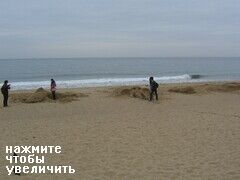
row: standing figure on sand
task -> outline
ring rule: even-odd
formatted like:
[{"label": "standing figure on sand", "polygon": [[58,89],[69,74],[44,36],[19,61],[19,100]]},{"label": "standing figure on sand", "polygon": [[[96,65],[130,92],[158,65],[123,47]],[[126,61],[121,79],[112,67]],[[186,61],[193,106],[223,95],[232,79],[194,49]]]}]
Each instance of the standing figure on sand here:
[{"label": "standing figure on sand", "polygon": [[3,107],[7,107],[8,105],[8,96],[10,87],[10,83],[9,85],[7,80],[5,80],[3,85],[1,89],[1,91],[3,95]]},{"label": "standing figure on sand", "polygon": [[150,92],[150,101],[154,100],[153,99],[153,94],[155,94],[156,98],[157,101],[158,99],[158,94],[157,90],[159,85],[158,84],[155,80],[154,82],[154,78],[152,77],[149,78]]},{"label": "standing figure on sand", "polygon": [[53,100],[56,100],[56,92],[55,94],[56,90],[56,83],[54,79],[51,79],[51,84],[50,88],[52,95]]}]

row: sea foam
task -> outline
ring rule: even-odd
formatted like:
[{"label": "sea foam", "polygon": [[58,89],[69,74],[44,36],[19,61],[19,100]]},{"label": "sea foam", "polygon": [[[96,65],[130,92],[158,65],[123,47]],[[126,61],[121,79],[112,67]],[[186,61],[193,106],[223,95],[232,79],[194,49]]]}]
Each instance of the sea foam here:
[{"label": "sea foam", "polygon": [[[57,87],[60,88],[69,88],[88,87],[97,87],[112,86],[133,85],[141,85],[148,84],[148,77],[143,77],[141,78],[106,78],[92,79],[72,80],[57,80]],[[40,87],[47,88],[51,87],[50,86],[50,81],[38,81],[34,82],[15,82],[11,83],[11,86],[13,90],[25,90],[36,89]],[[154,77],[155,80],[160,83],[169,83],[188,82],[192,80],[191,75],[185,74],[184,75],[174,76],[168,76]]]}]

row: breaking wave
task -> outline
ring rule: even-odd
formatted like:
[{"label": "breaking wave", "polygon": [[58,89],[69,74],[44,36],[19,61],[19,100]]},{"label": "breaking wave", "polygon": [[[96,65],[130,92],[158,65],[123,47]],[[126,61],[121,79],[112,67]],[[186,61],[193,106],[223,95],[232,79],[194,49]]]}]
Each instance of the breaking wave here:
[{"label": "breaking wave", "polygon": [[[148,77],[144,77],[140,78],[106,78],[92,79],[72,80],[56,80],[58,88],[69,88],[88,87],[96,87],[111,86],[132,85],[141,85],[148,84]],[[198,79],[202,76],[198,75],[193,75],[183,74],[185,75],[172,76],[168,76],[154,77],[155,80],[160,83],[173,83],[190,82],[194,79]],[[50,81],[38,81],[34,82],[15,82],[11,83],[11,86],[13,90],[21,90],[36,89],[40,87],[47,88],[49,88],[50,84]]]}]

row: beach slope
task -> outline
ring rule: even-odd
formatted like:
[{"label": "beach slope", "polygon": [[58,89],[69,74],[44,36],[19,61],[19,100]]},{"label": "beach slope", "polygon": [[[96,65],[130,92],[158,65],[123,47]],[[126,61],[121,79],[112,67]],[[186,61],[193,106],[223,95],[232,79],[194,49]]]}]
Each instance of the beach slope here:
[{"label": "beach slope", "polygon": [[60,145],[62,149],[62,154],[46,155],[46,165],[71,165],[76,171],[74,175],[64,174],[22,174],[22,179],[153,179],[240,179],[240,109],[240,92],[236,83],[228,85],[208,84],[160,85],[159,92],[160,101],[148,102],[145,87],[141,87],[99,88],[73,89],[69,92],[83,94],[72,101],[60,101],[54,102],[50,100],[37,103],[31,102],[20,102],[16,100],[23,92],[14,92],[14,100],[10,98],[10,108],[0,108],[1,155],[0,162],[0,179],[17,179],[14,175],[7,176],[6,166],[10,164],[5,158],[5,146],[14,145],[42,146],[49,145]]}]

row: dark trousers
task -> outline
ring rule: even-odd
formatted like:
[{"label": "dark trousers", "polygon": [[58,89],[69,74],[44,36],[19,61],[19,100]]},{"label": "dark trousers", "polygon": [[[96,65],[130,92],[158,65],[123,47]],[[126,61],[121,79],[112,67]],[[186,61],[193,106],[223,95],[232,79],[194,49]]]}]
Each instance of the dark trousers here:
[{"label": "dark trousers", "polygon": [[56,100],[56,95],[55,91],[52,91],[52,96],[53,100]]},{"label": "dark trousers", "polygon": [[150,90],[150,100],[151,102],[153,98],[153,94],[157,95],[156,96],[156,100],[158,100],[158,96],[157,89],[152,89],[154,90]]},{"label": "dark trousers", "polygon": [[9,106],[8,105],[8,94],[3,94],[3,107]]}]

